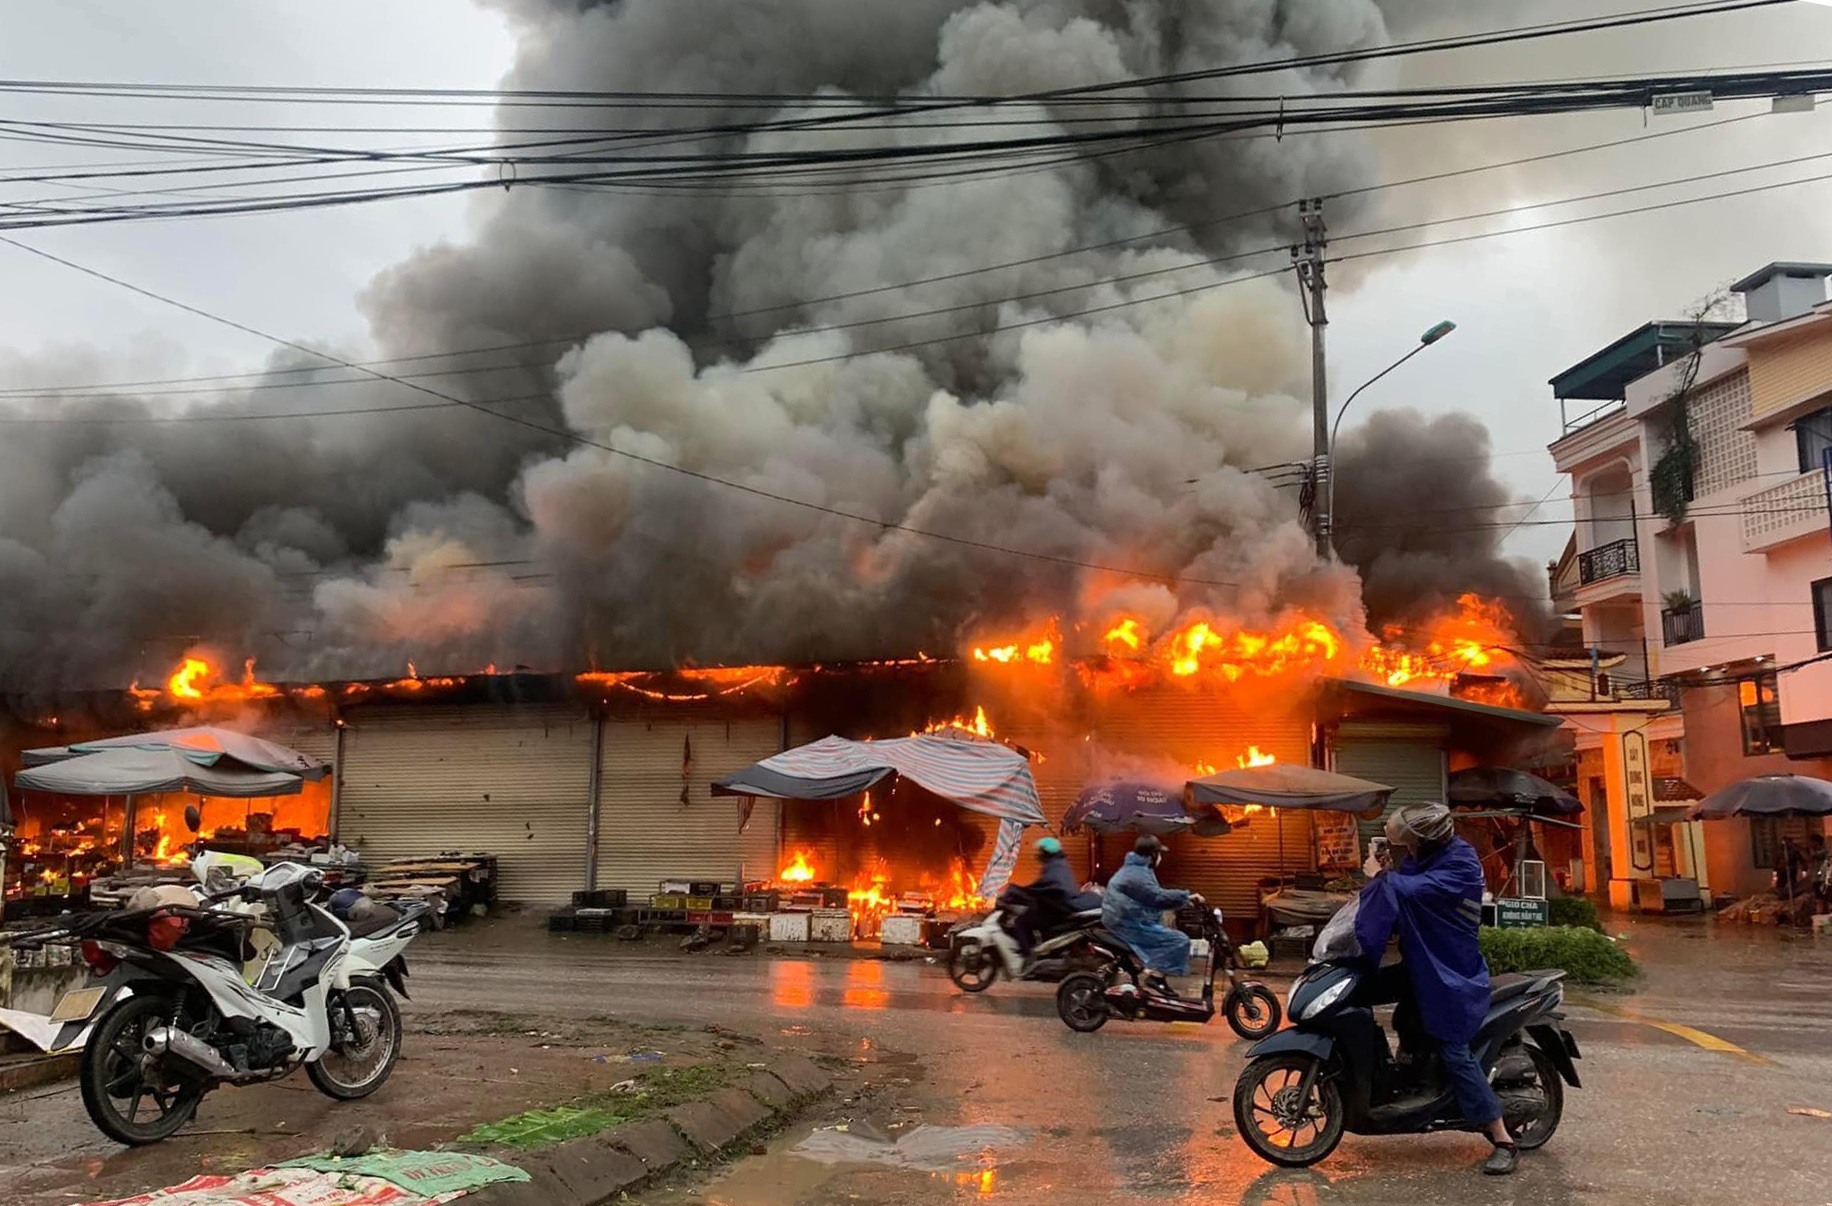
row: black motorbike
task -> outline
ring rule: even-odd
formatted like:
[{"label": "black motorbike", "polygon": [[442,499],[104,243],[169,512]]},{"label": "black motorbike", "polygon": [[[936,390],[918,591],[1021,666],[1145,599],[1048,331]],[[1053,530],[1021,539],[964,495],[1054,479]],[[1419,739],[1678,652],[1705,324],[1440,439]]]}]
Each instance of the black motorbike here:
[{"label": "black motorbike", "polygon": [[[1293,1027],[1254,1046],[1233,1093],[1235,1126],[1250,1149],[1267,1162],[1286,1167],[1309,1167],[1330,1155],[1345,1132],[1367,1135],[1415,1134],[1443,1130],[1481,1130],[1465,1120],[1435,1058],[1405,1066],[1395,1059],[1385,1031],[1364,999],[1369,971],[1354,941],[1355,902],[1334,916],[1317,940],[1310,967],[1292,984],[1287,1001]],[[1581,1087],[1573,1062],[1579,1057],[1578,1045],[1562,1024],[1562,970],[1493,976],[1490,1007],[1470,1047],[1502,1102],[1504,1120],[1522,1151],[1540,1147],[1551,1138],[1562,1117],[1564,1086]]]},{"label": "black motorbike", "polygon": [[1277,1031],[1283,1017],[1277,995],[1263,983],[1247,978],[1236,948],[1224,930],[1222,911],[1196,900],[1209,950],[1201,996],[1193,999],[1170,995],[1147,981],[1144,963],[1130,945],[1103,931],[1090,941],[1107,960],[1099,970],[1077,972],[1063,980],[1056,993],[1059,1018],[1072,1029],[1086,1034],[1100,1029],[1110,1019],[1208,1023],[1216,1013],[1215,984],[1218,974],[1225,974],[1230,984],[1220,1007],[1231,1028],[1244,1039],[1260,1039]]}]

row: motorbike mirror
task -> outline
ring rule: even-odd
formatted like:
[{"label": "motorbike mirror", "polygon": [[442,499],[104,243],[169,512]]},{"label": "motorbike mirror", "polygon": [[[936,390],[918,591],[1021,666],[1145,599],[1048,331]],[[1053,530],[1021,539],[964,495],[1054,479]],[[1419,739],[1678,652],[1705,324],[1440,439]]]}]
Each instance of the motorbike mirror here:
[{"label": "motorbike mirror", "polygon": [[200,831],[202,816],[200,809],[196,803],[186,805],[184,812],[184,822],[189,831],[195,834]]}]

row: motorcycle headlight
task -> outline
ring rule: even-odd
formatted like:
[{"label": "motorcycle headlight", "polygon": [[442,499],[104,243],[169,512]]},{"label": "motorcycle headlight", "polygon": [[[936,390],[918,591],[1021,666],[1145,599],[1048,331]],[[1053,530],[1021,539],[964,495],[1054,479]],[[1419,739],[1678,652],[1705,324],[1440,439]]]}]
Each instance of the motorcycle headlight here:
[{"label": "motorcycle headlight", "polygon": [[1345,996],[1353,983],[1349,976],[1344,978],[1322,990],[1318,995],[1305,1005],[1301,1013],[1296,1014],[1297,1020],[1302,1021],[1314,1017],[1333,1006]]}]

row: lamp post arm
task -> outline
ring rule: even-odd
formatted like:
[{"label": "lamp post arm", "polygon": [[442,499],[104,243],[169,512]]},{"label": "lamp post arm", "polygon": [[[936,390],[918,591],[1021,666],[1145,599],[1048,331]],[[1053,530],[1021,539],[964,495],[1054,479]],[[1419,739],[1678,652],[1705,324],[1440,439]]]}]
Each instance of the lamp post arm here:
[{"label": "lamp post arm", "polygon": [[1421,342],[1393,363],[1355,389],[1339,408],[1331,429],[1329,449],[1332,462],[1334,458],[1334,449],[1337,432],[1346,411],[1360,393],[1394,371],[1430,345]]}]

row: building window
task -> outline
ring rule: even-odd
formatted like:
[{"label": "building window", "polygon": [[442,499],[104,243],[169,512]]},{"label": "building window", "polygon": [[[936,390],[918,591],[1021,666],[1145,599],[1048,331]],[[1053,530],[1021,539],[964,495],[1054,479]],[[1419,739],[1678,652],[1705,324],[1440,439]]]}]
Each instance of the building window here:
[{"label": "building window", "polygon": [[1779,747],[1781,742],[1779,701],[1776,675],[1772,672],[1738,682],[1743,748],[1745,756],[1770,753]]},{"label": "building window", "polygon": [[1794,422],[1800,473],[1809,473],[1821,468],[1825,451],[1832,446],[1832,406],[1811,414]]},{"label": "building window", "polygon": [[1816,580],[1811,585],[1811,589],[1814,612],[1817,646],[1820,651],[1832,651],[1832,578]]}]

